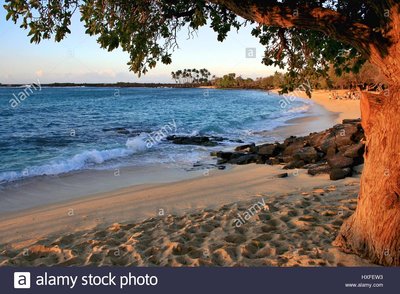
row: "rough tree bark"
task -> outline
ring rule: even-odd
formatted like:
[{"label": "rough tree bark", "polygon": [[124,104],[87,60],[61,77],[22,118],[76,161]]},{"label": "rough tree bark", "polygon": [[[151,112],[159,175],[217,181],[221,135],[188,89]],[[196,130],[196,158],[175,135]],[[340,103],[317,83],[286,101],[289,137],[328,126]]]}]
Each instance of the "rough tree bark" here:
[{"label": "rough tree bark", "polygon": [[345,221],[334,244],[342,248],[345,252],[358,254],[376,263],[384,265],[400,265],[400,140],[400,92],[398,88],[392,87],[382,95],[362,93],[362,123],[366,136],[366,141],[365,165],[362,176],[357,208],[355,212],[349,219]]},{"label": "rough tree bark", "polygon": [[389,29],[387,35],[378,34],[371,28],[359,23],[352,22],[334,11],[328,9],[304,7],[294,8],[287,7],[274,1],[246,0],[210,0],[213,2],[225,5],[228,9],[245,18],[262,24],[286,28],[293,27],[316,30],[320,31],[335,39],[352,45],[369,58],[370,62],[378,66],[387,78],[389,89],[381,94],[362,93],[361,109],[362,113],[362,122],[366,135],[366,142],[365,165],[361,181],[361,185],[356,212],[349,219],[345,221],[333,245],[341,247],[344,251],[365,257],[378,264],[400,266],[400,41],[400,4],[393,4],[388,21]]},{"label": "rough tree bark", "polygon": [[380,94],[362,93],[361,105],[362,123],[366,136],[366,141],[365,165],[362,176],[357,208],[355,212],[343,225],[334,243],[345,251],[363,256],[378,264],[396,266],[400,266],[400,40],[400,15],[397,8],[391,11],[391,29],[389,33],[392,41],[388,49],[388,54],[382,57],[377,48],[371,47],[370,61],[379,67],[388,79],[389,87],[385,92]]}]

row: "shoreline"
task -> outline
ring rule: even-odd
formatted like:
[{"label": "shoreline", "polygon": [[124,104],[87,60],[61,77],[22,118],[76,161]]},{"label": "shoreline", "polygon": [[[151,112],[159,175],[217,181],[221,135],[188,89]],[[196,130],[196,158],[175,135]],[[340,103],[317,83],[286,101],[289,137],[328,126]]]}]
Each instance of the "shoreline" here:
[{"label": "shoreline", "polygon": [[[315,132],[319,132],[327,129],[338,123],[341,123],[340,117],[340,113],[331,110],[326,107],[326,102],[319,100],[317,101],[313,100],[309,100],[308,98],[300,96],[296,97],[296,99],[301,98],[313,102],[312,106],[309,112],[304,116],[291,119],[285,121],[285,126],[280,126],[271,131],[264,132],[269,135],[284,137],[285,139],[291,136],[304,136]],[[344,114],[345,116],[348,114]]]},{"label": "shoreline", "polygon": [[[322,107],[328,111],[337,116],[336,123],[342,123],[343,119],[349,119],[361,118],[360,100],[333,100],[329,99],[328,95],[334,91],[340,95],[342,95],[350,90],[333,90],[335,91],[327,90],[317,90],[312,92],[311,100]],[[305,92],[296,92],[296,95],[302,98],[310,99]]]},{"label": "shoreline", "polygon": [[[97,170],[85,170],[53,176],[40,176],[16,182],[12,182],[2,188],[2,205],[0,208],[0,220],[10,215],[23,213],[44,206],[50,206],[56,204],[67,203],[102,193],[106,193],[125,188],[142,185],[153,185],[164,184],[181,181],[201,176],[201,171],[189,171],[179,168],[153,166],[139,167],[133,167],[122,167],[118,169],[118,176],[115,175],[115,169]],[[57,191],[57,198],[53,198],[55,191]]]},{"label": "shoreline", "polygon": [[[115,169],[95,170],[84,170],[52,176],[39,176],[28,179],[8,183],[1,188],[3,204],[0,208],[0,220],[16,214],[22,214],[39,208],[71,202],[81,199],[89,198],[102,193],[111,193],[117,190],[144,185],[154,185],[176,183],[190,179],[201,178],[204,173],[203,169],[187,171],[182,168],[172,168],[167,165],[159,166],[153,166],[139,167],[135,166],[118,168],[118,176],[114,175]],[[259,132],[277,140],[281,140],[291,136],[302,136],[330,128],[333,124],[338,123],[340,118],[340,113],[334,111],[329,105],[330,101],[324,100],[325,91],[317,91],[318,100],[312,100],[313,104],[309,112],[303,116],[285,121],[285,125],[267,131]],[[308,99],[305,93],[299,92],[297,98]],[[57,198],[52,194],[57,191]]]},{"label": "shoreline", "polygon": [[[273,223],[282,223],[286,229],[279,229],[271,235],[265,236],[266,240],[260,242],[275,246],[274,260],[266,259],[273,265],[283,265],[279,261],[286,252],[291,256],[296,255],[297,265],[311,266],[332,265],[362,265],[367,263],[361,259],[339,252],[330,245],[333,237],[331,230],[337,230],[344,216],[342,213],[332,212],[338,209],[347,210],[346,217],[354,207],[354,203],[358,188],[359,177],[349,178],[332,183],[327,175],[309,176],[306,170],[298,170],[290,172],[289,177],[282,180],[276,177],[283,172],[281,166],[249,165],[247,166],[231,166],[226,170],[211,170],[205,175],[202,170],[193,173],[185,172],[186,178],[182,179],[180,172],[168,170],[170,178],[164,178],[165,174],[159,174],[155,177],[162,178],[162,182],[154,182],[154,176],[149,180],[148,174],[136,174],[149,181],[143,183],[137,177],[135,186],[124,181],[135,174],[127,172],[128,177],[115,179],[126,186],[115,187],[106,178],[111,174],[92,173],[90,178],[79,174],[79,181],[89,189],[100,184],[109,185],[110,190],[83,195],[67,200],[21,211],[7,213],[0,216],[0,265],[6,265],[11,259],[26,265],[37,265],[40,260],[33,259],[33,264],[26,261],[20,252],[25,248],[53,257],[48,265],[54,264],[54,246],[62,239],[63,247],[72,249],[79,245],[74,239],[87,239],[88,233],[93,238],[102,232],[108,232],[114,228],[133,227],[140,227],[149,222],[155,224],[173,219],[175,223],[182,219],[190,219],[194,215],[218,215],[226,213],[230,222],[234,219],[237,207],[243,212],[252,200],[262,198],[267,204],[281,208],[269,212],[278,220]],[[283,243],[277,240],[287,234],[297,234],[314,222],[313,228],[325,228],[326,234],[321,243],[312,246],[320,246],[326,255],[323,259],[315,257],[309,252],[305,255],[296,253],[293,248],[300,249],[289,240],[289,247],[283,254]],[[194,266],[219,264],[224,265],[257,265],[241,257],[237,260],[227,252],[232,241],[220,240],[223,244],[225,252],[212,253],[219,261],[212,262],[197,258],[191,258],[189,264]],[[277,133],[310,132],[309,126],[324,128],[320,116],[315,115],[296,119],[289,122],[291,126],[276,130]],[[322,110],[328,116],[321,118],[326,122],[336,123],[342,116],[347,116],[351,112],[339,114],[330,112],[322,100],[313,111]],[[42,199],[44,204],[57,190],[57,195],[63,191],[56,176],[53,185],[46,186],[36,183],[47,196]],[[308,210],[302,206],[294,205],[299,201],[306,201],[307,205],[312,205],[314,211],[320,211],[311,218],[306,215]],[[86,261],[76,261],[82,265],[107,265],[109,261],[106,257],[100,264],[90,261],[90,255]],[[145,266],[153,264],[138,253],[143,261],[138,263],[123,261],[124,266],[128,264]],[[178,259],[170,263],[159,256],[161,265],[181,266],[182,260]],[[64,193],[74,194],[73,181],[66,183]],[[105,247],[110,249],[109,238],[101,239]],[[250,236],[238,238],[247,244]],[[212,233],[206,230],[201,235],[212,237]],[[170,240],[172,245],[165,244],[165,246],[177,246],[175,241]],[[253,254],[262,254],[255,250],[250,257],[258,259]],[[275,243],[265,242],[270,238],[276,239]],[[219,226],[223,228],[228,224],[223,221]],[[194,245],[203,249],[204,243]],[[282,211],[287,211],[289,215],[281,215]],[[152,225],[150,231],[159,230]],[[263,222],[257,215],[256,222]],[[293,203],[286,197],[294,197]],[[225,230],[232,230],[228,225]],[[312,238],[305,235],[306,240]],[[180,228],[185,232],[184,226]]]},{"label": "shoreline", "polygon": [[[82,170],[51,176],[36,176],[31,178],[14,181],[4,184],[0,191],[2,195],[2,204],[0,208],[0,220],[6,216],[53,204],[62,203],[102,193],[112,192],[119,189],[142,185],[162,184],[182,181],[193,178],[199,178],[210,169],[206,166],[198,170],[188,171],[178,167],[171,167],[167,164],[162,165],[118,167],[118,176],[115,176],[115,168],[100,170]],[[331,112],[318,103],[313,103],[309,111],[300,117],[290,119],[284,122],[285,125],[279,126],[271,130],[256,133],[269,138],[267,142],[257,142],[260,143],[271,143],[275,141],[281,141],[291,136],[302,136],[314,132],[325,130],[334,124],[337,114]],[[220,146],[222,150],[234,149],[234,146]],[[57,190],[57,198],[53,195]],[[297,97],[301,99],[308,99],[303,97]]]}]

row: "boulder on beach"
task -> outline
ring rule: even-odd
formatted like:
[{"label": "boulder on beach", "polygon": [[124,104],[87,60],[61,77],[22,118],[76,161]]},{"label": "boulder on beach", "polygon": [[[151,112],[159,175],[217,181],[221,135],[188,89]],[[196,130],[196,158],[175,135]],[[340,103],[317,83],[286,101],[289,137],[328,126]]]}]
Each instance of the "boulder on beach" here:
[{"label": "boulder on beach", "polygon": [[229,162],[230,164],[243,165],[252,163],[256,163],[257,161],[257,157],[259,157],[255,154],[247,154],[230,160]]},{"label": "boulder on beach", "polygon": [[297,160],[302,160],[307,163],[312,163],[316,162],[319,158],[319,157],[318,153],[314,147],[304,147],[298,150],[293,154],[293,158]]},{"label": "boulder on beach", "polygon": [[235,150],[237,152],[244,152],[257,153],[258,147],[257,148],[256,144],[252,143],[253,144],[244,145],[236,147]]},{"label": "boulder on beach", "polygon": [[360,142],[360,143],[353,145],[349,146],[344,152],[344,156],[352,158],[362,158],[364,153],[365,145],[365,144]]},{"label": "boulder on beach", "polygon": [[303,160],[295,160],[293,161],[292,161],[287,164],[282,168],[286,169],[295,169],[304,167],[305,163]]},{"label": "boulder on beach", "polygon": [[202,146],[213,147],[218,146],[220,142],[224,141],[224,138],[220,137],[195,136],[178,136],[174,135],[172,136],[168,136],[166,139],[174,144],[183,145],[197,145]]},{"label": "boulder on beach", "polygon": [[352,158],[346,157],[340,154],[337,154],[327,159],[329,166],[333,168],[343,168],[350,167],[353,165],[354,161]]},{"label": "boulder on beach", "polygon": [[343,179],[352,175],[352,169],[350,168],[335,168],[330,171],[330,179],[334,181]]},{"label": "boulder on beach", "polygon": [[314,164],[307,167],[308,169],[308,174],[313,176],[321,174],[325,174],[330,173],[331,169],[331,168],[328,164],[324,163],[320,163],[318,164]]},{"label": "boulder on beach", "polygon": [[281,150],[281,148],[279,144],[266,144],[258,146],[258,153],[259,155],[263,155],[269,157],[273,157],[279,154]]},{"label": "boulder on beach", "polygon": [[258,145],[254,143],[236,147],[235,152],[218,152],[212,154],[219,158],[219,163],[241,164],[240,165],[252,163],[274,165],[283,165],[283,169],[292,169],[303,168],[307,169],[309,175],[329,174],[332,180],[337,180],[352,175],[353,168],[363,163],[363,157],[365,150],[365,144],[363,143],[364,133],[360,120],[344,120],[342,124],[336,125],[330,129],[303,137],[296,137],[292,136],[288,138],[282,143],[274,143]]}]

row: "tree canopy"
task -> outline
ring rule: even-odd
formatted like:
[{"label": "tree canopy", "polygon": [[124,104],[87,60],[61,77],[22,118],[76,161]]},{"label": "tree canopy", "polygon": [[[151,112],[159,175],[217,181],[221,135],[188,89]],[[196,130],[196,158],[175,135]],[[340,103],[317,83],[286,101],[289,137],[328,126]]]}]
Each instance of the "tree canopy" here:
[{"label": "tree canopy", "polygon": [[[358,73],[345,73],[338,77],[334,72],[334,68],[332,64],[326,76],[308,80],[298,87],[306,92],[310,92],[313,89],[323,89],[327,90],[342,89],[353,89],[351,90],[361,89],[376,90],[381,93],[387,86],[387,82],[382,74],[377,67],[366,61]],[[242,77],[240,74],[232,73],[227,74],[220,77],[216,77],[211,80],[211,84],[218,88],[256,89],[267,90],[277,89],[281,89],[287,84],[291,77],[286,73],[276,72],[272,75],[271,75],[254,79]]]},{"label": "tree canopy", "polygon": [[204,68],[199,70],[200,69],[188,69],[178,70],[175,72],[171,72],[171,77],[179,84],[204,84],[208,83],[211,76],[211,74],[208,70]]},{"label": "tree canopy", "polygon": [[191,34],[207,24],[214,30],[219,41],[223,41],[232,29],[237,30],[246,25],[254,25],[252,33],[265,47],[263,63],[287,69],[290,78],[284,90],[292,90],[306,78],[327,75],[330,65],[334,64],[336,73],[357,72],[368,58],[373,45],[384,56],[386,44],[390,43],[390,37],[384,34],[390,30],[390,9],[400,0],[350,0],[346,1],[338,0],[270,0],[144,0],[20,0],[14,1],[6,0],[7,17],[27,30],[32,42],[38,43],[44,39],[54,39],[59,42],[70,33],[69,28],[73,14],[79,11],[88,35],[96,36],[101,47],[111,51],[119,47],[130,55],[128,63],[130,70],[140,75],[155,67],[157,63],[171,64],[172,53],[178,47],[177,32],[187,28]]}]

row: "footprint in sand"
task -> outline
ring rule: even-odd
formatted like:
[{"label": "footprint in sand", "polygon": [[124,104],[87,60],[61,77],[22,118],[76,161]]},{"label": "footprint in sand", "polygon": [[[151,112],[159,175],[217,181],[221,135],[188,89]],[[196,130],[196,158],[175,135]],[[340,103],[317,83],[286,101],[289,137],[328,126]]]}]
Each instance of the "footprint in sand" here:
[{"label": "footprint in sand", "polygon": [[176,244],[172,249],[172,254],[174,255],[178,255],[178,256],[187,254],[189,250],[187,249],[189,248],[182,244]]},{"label": "footprint in sand", "polygon": [[204,257],[206,257],[205,252],[202,251],[202,250],[191,247],[190,247],[187,254],[190,258],[194,259],[198,259]]},{"label": "footprint in sand", "polygon": [[236,249],[229,247],[225,248],[221,248],[217,250],[212,253],[211,260],[213,263],[214,264],[221,266],[228,266],[233,263],[234,259],[236,259],[235,257],[236,253]]},{"label": "footprint in sand", "polygon": [[264,245],[262,242],[261,242],[257,240],[252,240],[251,243],[241,247],[241,255],[247,258],[255,258],[256,253],[265,246]]},{"label": "footprint in sand", "polygon": [[267,233],[272,232],[276,230],[276,227],[271,225],[265,225],[261,227],[261,231]]},{"label": "footprint in sand", "polygon": [[291,219],[291,217],[290,217],[286,215],[287,216],[283,215],[285,216],[281,216],[280,219],[282,221],[286,223],[290,221]]},{"label": "footprint in sand", "polygon": [[258,219],[261,221],[267,221],[271,219],[271,215],[268,213],[259,213],[258,215]]},{"label": "footprint in sand", "polygon": [[211,225],[207,224],[204,224],[200,226],[200,229],[204,232],[210,233],[211,232],[215,229],[215,227]]},{"label": "footprint in sand", "polygon": [[314,216],[310,215],[306,215],[299,217],[300,222],[301,221],[310,222],[316,222],[318,221]]},{"label": "footprint in sand", "polygon": [[245,242],[246,241],[246,237],[242,235],[236,234],[232,234],[234,235],[229,235],[224,238],[226,242],[237,244],[240,244]]},{"label": "footprint in sand", "polygon": [[272,240],[275,234],[261,234],[263,235],[259,235],[256,239],[262,241],[268,241]]}]

